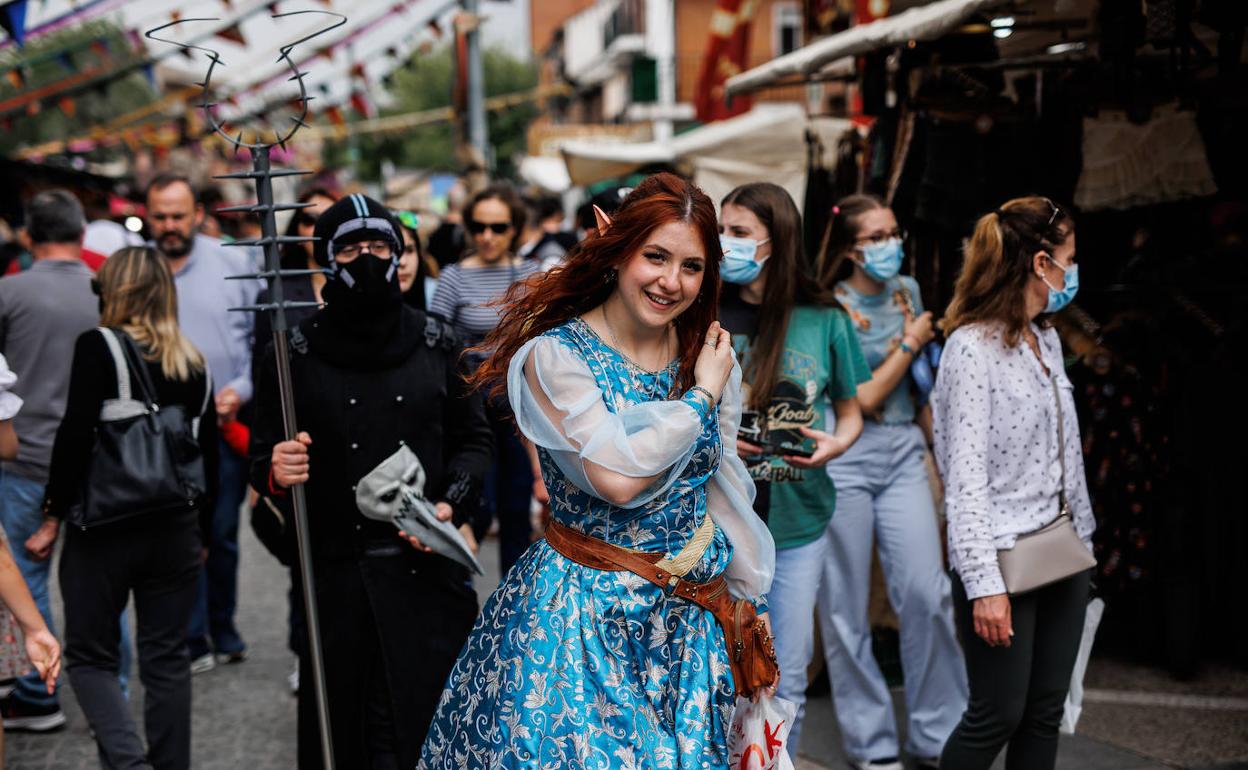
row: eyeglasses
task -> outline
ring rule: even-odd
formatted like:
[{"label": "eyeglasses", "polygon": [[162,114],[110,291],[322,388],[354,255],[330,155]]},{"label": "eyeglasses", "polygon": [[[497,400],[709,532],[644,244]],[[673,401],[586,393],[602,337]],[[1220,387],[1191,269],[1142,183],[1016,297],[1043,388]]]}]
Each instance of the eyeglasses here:
[{"label": "eyeglasses", "polygon": [[334,255],[351,259],[353,259],[366,251],[375,257],[382,258],[389,258],[392,254],[392,245],[386,241],[376,240],[349,244],[337,249]]},{"label": "eyeglasses", "polygon": [[907,234],[905,230],[898,228],[891,231],[882,233],[875,233],[867,236],[863,236],[855,239],[855,242],[865,242],[873,244],[881,244],[893,239],[906,240]]},{"label": "eyeglasses", "polygon": [[496,235],[501,235],[507,232],[511,227],[511,223],[507,222],[501,222],[487,223],[474,221],[468,224],[469,231],[474,235],[481,235],[487,228]]}]

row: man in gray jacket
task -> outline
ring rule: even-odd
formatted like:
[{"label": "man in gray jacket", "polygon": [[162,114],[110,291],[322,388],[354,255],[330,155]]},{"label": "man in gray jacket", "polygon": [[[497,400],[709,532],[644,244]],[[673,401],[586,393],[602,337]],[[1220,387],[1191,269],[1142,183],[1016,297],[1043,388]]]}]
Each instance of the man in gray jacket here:
[{"label": "man in gray jacket", "polygon": [[[67,191],[53,190],[37,194],[27,205],[26,227],[35,261],[28,271],[0,280],[0,349],[19,378],[13,390],[25,402],[13,422],[20,444],[17,458],[0,466],[0,517],[12,554],[48,627],[52,627],[48,588],[51,549],[56,537],[57,521],[43,519],[42,504],[55,434],[63,416],[75,343],[80,334],[98,325],[98,300],[91,290],[91,272],[80,259],[85,217],[79,201]],[[66,723],[55,693],[51,695],[36,673],[18,679],[11,694],[0,701],[5,728],[43,731],[55,729]]]}]

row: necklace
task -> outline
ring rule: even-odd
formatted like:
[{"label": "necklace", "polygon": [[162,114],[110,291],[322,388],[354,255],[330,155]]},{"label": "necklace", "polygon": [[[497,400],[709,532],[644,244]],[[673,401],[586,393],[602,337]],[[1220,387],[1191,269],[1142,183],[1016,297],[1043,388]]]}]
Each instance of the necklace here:
[{"label": "necklace", "polygon": [[[638,388],[646,394],[649,400],[656,400],[659,383],[659,377],[667,367],[662,367],[656,371],[652,371],[641,365],[628,356],[623,349],[605,311],[605,306],[600,306],[599,310],[612,342],[614,349],[631,369],[638,375],[654,375],[654,380],[648,388]],[[671,336],[665,333],[663,347],[663,360],[668,360],[668,353]]]}]

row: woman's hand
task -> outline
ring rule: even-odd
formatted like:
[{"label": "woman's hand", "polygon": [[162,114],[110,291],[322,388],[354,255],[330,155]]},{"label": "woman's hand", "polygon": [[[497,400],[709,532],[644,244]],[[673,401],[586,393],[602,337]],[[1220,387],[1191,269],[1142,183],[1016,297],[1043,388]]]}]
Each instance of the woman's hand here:
[{"label": "woman's hand", "polygon": [[794,467],[806,469],[812,469],[821,468],[833,459],[840,456],[849,448],[849,444],[842,439],[832,434],[802,426],[800,430],[805,437],[813,439],[816,445],[813,454],[808,458],[791,455],[781,457],[785,462]]},{"label": "woman's hand", "polygon": [[[449,503],[443,502],[437,502],[435,505],[435,516],[440,521],[450,521],[453,515],[453,508]],[[416,550],[428,553],[433,550],[424,544],[420,539],[405,532],[401,531],[397,533],[399,537],[409,542]],[[475,538],[469,539],[469,547],[476,553],[476,547]],[[460,531],[463,532],[462,526]]]},{"label": "woman's hand", "polygon": [[1010,647],[1013,634],[1010,599],[1005,593],[977,598],[972,603],[974,630],[988,645]]},{"label": "woman's hand", "polygon": [[274,446],[271,457],[272,479],[281,486],[287,488],[294,485],[307,482],[309,477],[309,458],[307,448],[313,443],[307,432],[300,432],[294,440],[284,441]]},{"label": "woman's hand", "polygon": [[934,339],[933,317],[931,311],[926,311],[907,321],[903,328],[903,341],[907,338],[916,342],[915,353],[923,346]]},{"label": "woman's hand", "polygon": [[45,561],[51,556],[55,542],[58,536],[60,521],[55,518],[45,518],[43,522],[27,540],[24,545],[34,561]]},{"label": "woman's hand", "polygon": [[762,456],[765,452],[764,448],[739,438],[736,441],[738,455],[741,457],[748,457],[752,458]]},{"label": "woman's hand", "polygon": [[694,369],[695,383],[711,393],[715,402],[718,402],[732,370],[734,361],[732,351],[731,334],[716,321],[709,328],[702,347],[696,360]]},{"label": "woman's hand", "polygon": [[45,627],[24,631],[26,653],[40,677],[45,683],[49,694],[54,693],[56,683],[61,667],[61,648],[56,638]]}]

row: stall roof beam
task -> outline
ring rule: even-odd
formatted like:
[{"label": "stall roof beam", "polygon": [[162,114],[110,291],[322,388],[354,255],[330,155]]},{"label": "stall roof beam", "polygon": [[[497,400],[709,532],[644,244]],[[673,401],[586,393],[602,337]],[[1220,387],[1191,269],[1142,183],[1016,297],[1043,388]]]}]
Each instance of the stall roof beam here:
[{"label": "stall roof beam", "polygon": [[909,9],[897,15],[852,27],[845,31],[825,38],[728,79],[725,92],[729,96],[753,91],[782,82],[790,82],[795,78],[808,78],[836,60],[906,43],[910,40],[927,40],[939,38],[961,25],[964,20],[982,10],[1007,4],[1010,0],[938,0],[927,5]]}]

